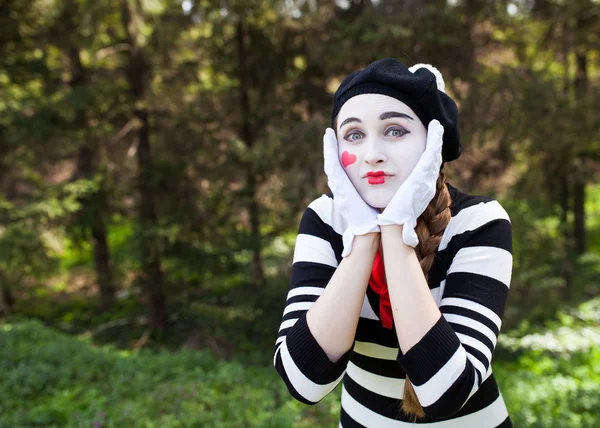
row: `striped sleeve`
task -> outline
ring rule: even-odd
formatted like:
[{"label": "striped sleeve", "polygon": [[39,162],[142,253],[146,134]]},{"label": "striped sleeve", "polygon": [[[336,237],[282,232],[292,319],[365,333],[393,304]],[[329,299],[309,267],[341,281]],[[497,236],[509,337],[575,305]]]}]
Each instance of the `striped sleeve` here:
[{"label": "striped sleeve", "polygon": [[334,389],[343,377],[353,347],[349,350],[336,362],[331,361],[309,330],[306,320],[306,313],[321,294],[339,264],[329,238],[336,232],[316,212],[323,212],[326,216],[329,203],[326,195],[311,204],[305,211],[301,220],[295,246],[291,279],[285,307],[274,349],[274,366],[293,397],[306,404],[314,404],[318,402]]},{"label": "striped sleeve", "polygon": [[479,205],[467,227],[456,239],[458,249],[452,259],[447,274],[440,304],[441,317],[425,336],[403,355],[399,356],[398,360],[415,386],[415,391],[427,416],[438,418],[450,416],[458,412],[491,373],[491,362],[500,328],[509,289],[512,271],[512,234],[509,216],[497,201],[493,200]]}]

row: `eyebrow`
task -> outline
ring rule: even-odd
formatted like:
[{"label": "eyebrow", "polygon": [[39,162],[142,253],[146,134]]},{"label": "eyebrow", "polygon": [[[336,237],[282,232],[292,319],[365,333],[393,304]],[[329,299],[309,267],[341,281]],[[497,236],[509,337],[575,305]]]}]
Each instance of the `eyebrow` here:
[{"label": "eyebrow", "polygon": [[342,122],[339,127],[341,128],[346,124],[352,122],[361,122],[361,120],[357,118],[353,117],[349,117]]},{"label": "eyebrow", "polygon": [[[389,111],[390,112],[385,112],[380,115],[379,119],[381,120],[385,120],[391,118],[396,118],[394,117],[402,118],[410,120],[414,120],[411,116],[404,113]],[[357,122],[362,123],[361,120],[355,117],[350,117],[346,119],[340,124],[340,128],[344,126],[346,124],[352,122]]]},{"label": "eyebrow", "polygon": [[413,119],[410,115],[403,113],[391,111],[383,113],[380,116],[380,120],[383,120],[396,117],[403,118],[410,120],[414,120]]}]

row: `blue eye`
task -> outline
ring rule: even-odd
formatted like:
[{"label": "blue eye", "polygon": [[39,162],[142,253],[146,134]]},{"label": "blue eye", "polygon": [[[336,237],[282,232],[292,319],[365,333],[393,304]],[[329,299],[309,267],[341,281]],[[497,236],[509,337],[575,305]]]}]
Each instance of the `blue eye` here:
[{"label": "blue eye", "polygon": [[357,131],[352,131],[352,132],[348,134],[343,138],[346,140],[351,142],[353,141],[357,141],[362,138],[362,133],[361,133]]},{"label": "blue eye", "polygon": [[389,128],[385,134],[393,137],[401,137],[410,132],[403,128],[397,127],[392,127],[394,128]]}]

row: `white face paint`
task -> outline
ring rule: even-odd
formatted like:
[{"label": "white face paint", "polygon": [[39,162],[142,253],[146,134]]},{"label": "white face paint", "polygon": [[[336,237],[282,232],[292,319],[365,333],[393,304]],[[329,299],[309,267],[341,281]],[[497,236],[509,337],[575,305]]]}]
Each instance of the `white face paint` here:
[{"label": "white face paint", "polygon": [[[385,208],[397,190],[410,174],[425,150],[427,130],[415,113],[404,103],[394,98],[379,94],[362,94],[350,98],[340,109],[337,119],[337,134],[340,160],[349,178],[365,202],[373,207],[381,209]],[[385,174],[378,176],[367,176],[371,173]]]}]

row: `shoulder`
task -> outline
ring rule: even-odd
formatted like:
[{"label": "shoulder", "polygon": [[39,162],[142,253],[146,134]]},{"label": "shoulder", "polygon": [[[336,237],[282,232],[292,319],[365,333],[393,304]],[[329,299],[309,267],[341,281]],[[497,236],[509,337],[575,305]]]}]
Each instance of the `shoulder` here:
[{"label": "shoulder", "polygon": [[461,217],[467,218],[474,221],[481,220],[504,219],[510,222],[510,218],[507,212],[497,200],[489,196],[468,194],[448,183],[448,187],[452,198],[451,210],[453,219]]},{"label": "shoulder", "polygon": [[309,203],[303,215],[303,219],[308,218],[313,223],[319,223],[330,228],[334,232],[339,235],[342,235],[347,226],[345,218],[341,214],[333,202],[333,193],[326,193],[328,194],[323,194]]},{"label": "shoulder", "polygon": [[451,211],[452,215],[451,219],[445,231],[440,245],[440,249],[445,248],[452,241],[456,241],[462,238],[466,238],[484,229],[488,229],[492,226],[499,230],[510,232],[510,218],[508,213],[496,199],[488,196],[468,194],[449,184],[448,186],[452,199]]},{"label": "shoulder", "polygon": [[308,239],[315,243],[315,238],[319,238],[318,241],[322,247],[323,241],[327,241],[333,250],[334,255],[338,262],[342,259],[341,255],[343,250],[342,236],[348,225],[346,221],[336,208],[331,194],[324,194],[310,202],[304,212],[299,226],[297,242],[304,242]]},{"label": "shoulder", "polygon": [[447,183],[448,188],[452,199],[452,203],[451,207],[452,217],[460,216],[471,216],[475,213],[479,213],[481,210],[492,209],[499,214],[502,214],[508,217],[508,215],[504,209],[497,200],[489,196],[468,194],[462,191],[449,183]]}]

